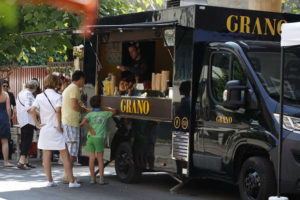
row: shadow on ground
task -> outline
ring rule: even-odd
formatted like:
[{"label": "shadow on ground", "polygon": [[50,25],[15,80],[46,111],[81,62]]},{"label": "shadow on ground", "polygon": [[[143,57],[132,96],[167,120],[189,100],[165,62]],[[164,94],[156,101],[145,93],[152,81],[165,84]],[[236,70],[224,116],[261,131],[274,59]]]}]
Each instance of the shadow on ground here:
[{"label": "shadow on ground", "polygon": [[[157,173],[143,175],[141,181],[136,184],[125,184],[120,182],[116,176],[113,166],[106,168],[105,172],[109,185],[102,186],[98,184],[89,185],[89,173],[87,167],[77,167],[74,169],[75,175],[84,181],[81,188],[69,189],[67,185],[62,183],[61,179],[63,175],[63,167],[60,165],[53,166],[53,176],[58,185],[57,187],[51,188],[45,187],[45,175],[42,167],[40,163],[36,163],[39,168],[28,171],[23,171],[15,169],[1,168],[0,166],[0,199],[17,200],[21,199],[26,200],[38,199],[45,200],[54,200],[58,199],[71,200],[81,199],[98,200],[181,200],[187,199],[192,200],[239,200],[239,193],[237,187],[223,182],[208,180],[193,180],[191,181],[175,194],[170,194],[169,189],[175,186],[178,183],[169,176],[165,174]],[[295,200],[300,198],[294,197],[289,200]]]}]

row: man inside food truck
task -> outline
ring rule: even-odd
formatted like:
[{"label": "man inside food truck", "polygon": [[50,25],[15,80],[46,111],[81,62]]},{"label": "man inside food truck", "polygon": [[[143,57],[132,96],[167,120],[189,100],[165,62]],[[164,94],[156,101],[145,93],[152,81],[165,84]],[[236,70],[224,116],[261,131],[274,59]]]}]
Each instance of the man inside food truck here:
[{"label": "man inside food truck", "polygon": [[144,85],[144,89],[149,89],[150,87],[151,75],[151,71],[146,61],[143,57],[141,53],[141,49],[140,48],[139,43],[130,43],[128,47],[128,51],[132,60],[131,64],[127,66],[116,66],[122,71],[122,75],[121,80],[124,81],[128,82],[130,86],[132,86],[134,82],[139,83],[143,83]]}]

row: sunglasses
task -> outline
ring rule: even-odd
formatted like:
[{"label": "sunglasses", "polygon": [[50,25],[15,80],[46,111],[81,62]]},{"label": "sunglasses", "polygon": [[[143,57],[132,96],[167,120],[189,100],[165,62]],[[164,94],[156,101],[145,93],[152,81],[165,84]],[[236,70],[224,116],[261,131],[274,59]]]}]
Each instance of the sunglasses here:
[{"label": "sunglasses", "polygon": [[1,86],[4,88],[8,88],[10,86],[6,85]]}]

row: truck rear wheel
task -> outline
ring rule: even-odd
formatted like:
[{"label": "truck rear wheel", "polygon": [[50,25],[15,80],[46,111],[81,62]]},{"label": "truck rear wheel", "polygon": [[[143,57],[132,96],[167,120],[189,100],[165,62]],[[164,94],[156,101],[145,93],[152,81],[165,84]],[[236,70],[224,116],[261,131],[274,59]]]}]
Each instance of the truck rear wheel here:
[{"label": "truck rear wheel", "polygon": [[261,157],[251,157],[244,162],[240,171],[239,178],[239,189],[242,200],[264,200],[275,193],[276,185],[273,167],[270,161],[265,158]]},{"label": "truck rear wheel", "polygon": [[115,169],[118,177],[122,182],[127,183],[132,183],[136,182],[140,179],[141,173],[141,172],[136,166],[134,162],[133,156],[132,149],[131,145],[127,142],[122,142],[117,149],[115,157]]}]

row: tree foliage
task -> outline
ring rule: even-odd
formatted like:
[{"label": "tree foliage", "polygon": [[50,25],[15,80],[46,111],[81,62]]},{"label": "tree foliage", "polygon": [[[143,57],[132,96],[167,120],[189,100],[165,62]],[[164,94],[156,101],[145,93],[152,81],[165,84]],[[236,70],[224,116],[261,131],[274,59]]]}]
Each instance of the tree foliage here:
[{"label": "tree foliage", "polygon": [[[10,4],[11,0],[0,0],[0,65],[14,64],[25,65],[46,65],[49,57],[53,57],[55,61],[67,61],[73,59],[72,51],[74,46],[83,43],[83,39],[76,35],[51,35],[22,37],[19,33],[28,32],[34,32],[43,31],[51,29],[61,29],[80,26],[81,21],[81,17],[73,14],[45,6],[37,6],[25,5],[18,7],[14,4]],[[153,9],[157,9],[162,7],[162,0],[101,0],[99,3],[99,17],[124,14],[143,11]]]},{"label": "tree foliage", "polygon": [[283,0],[284,7],[290,12],[294,14],[300,14],[300,0]]}]

